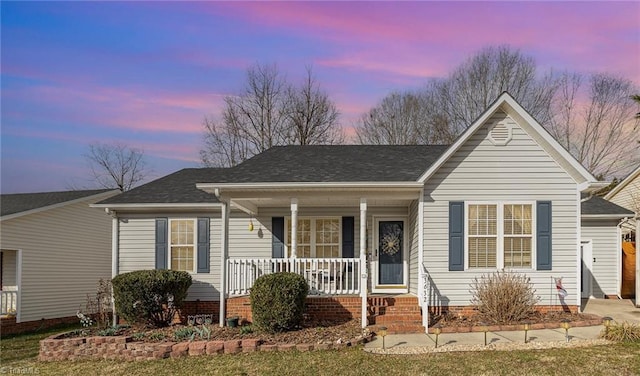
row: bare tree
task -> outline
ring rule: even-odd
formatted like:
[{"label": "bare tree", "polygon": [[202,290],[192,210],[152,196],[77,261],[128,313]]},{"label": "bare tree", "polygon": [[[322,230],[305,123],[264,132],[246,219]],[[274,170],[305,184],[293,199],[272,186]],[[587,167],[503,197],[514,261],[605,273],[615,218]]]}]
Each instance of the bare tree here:
[{"label": "bare tree", "polygon": [[580,162],[593,173],[602,177],[610,177],[615,174],[624,173],[630,166],[635,165],[640,161],[640,153],[636,144],[637,139],[639,119],[635,116],[636,108],[632,99],[633,83],[629,80],[608,74],[593,74],[586,77],[582,75],[565,73],[561,76],[559,88],[553,102],[552,111],[553,115],[547,127],[550,133]]},{"label": "bare tree", "polygon": [[539,78],[536,71],[535,60],[507,46],[485,48],[455,69],[447,78],[429,81],[419,92],[393,93],[362,117],[358,131],[359,142],[377,144],[400,143],[418,143],[423,144],[450,143],[472,123],[502,92],[507,91],[528,109],[532,115],[542,122],[549,120],[549,107],[557,86],[550,74]]},{"label": "bare tree", "polygon": [[144,158],[144,152],[140,149],[133,148],[122,144],[104,144],[96,143],[89,145],[89,152],[85,156],[91,170],[93,180],[100,186],[104,188],[116,188],[121,191],[125,191],[129,190],[139,183],[144,180],[148,173],[146,162]]},{"label": "bare tree", "polygon": [[204,145],[199,154],[204,165],[226,167],[233,166],[249,158],[274,146],[293,144],[308,144],[341,143],[342,135],[337,122],[339,114],[334,104],[320,87],[309,67],[305,82],[298,88],[291,86],[279,72],[276,65],[256,65],[248,69],[245,87],[239,96],[225,96],[225,105],[219,120],[213,117],[205,118],[203,125],[205,129]]},{"label": "bare tree", "polygon": [[550,74],[538,78],[535,60],[531,57],[523,55],[519,50],[506,46],[486,47],[458,67],[447,78],[434,86],[435,94],[439,100],[440,105],[448,117],[453,134],[459,134],[487,109],[490,105],[502,92],[507,91],[526,108],[533,117],[543,124],[547,122],[550,116],[549,107],[556,89],[556,84]]},{"label": "bare tree", "polygon": [[387,96],[377,105],[361,117],[357,131],[358,141],[363,144],[390,144],[394,145],[411,144],[428,144],[450,142],[448,127],[443,119],[433,112],[435,108],[429,102],[430,98],[425,94],[410,92],[394,92]]},{"label": "bare tree", "polygon": [[306,77],[302,85],[298,87],[290,86],[288,90],[288,99],[286,107],[286,112],[289,124],[290,132],[289,143],[301,145],[343,143],[344,137],[337,123],[339,115],[339,113],[334,103],[330,99],[327,93],[321,90],[320,86],[313,74],[311,67],[306,68]]}]

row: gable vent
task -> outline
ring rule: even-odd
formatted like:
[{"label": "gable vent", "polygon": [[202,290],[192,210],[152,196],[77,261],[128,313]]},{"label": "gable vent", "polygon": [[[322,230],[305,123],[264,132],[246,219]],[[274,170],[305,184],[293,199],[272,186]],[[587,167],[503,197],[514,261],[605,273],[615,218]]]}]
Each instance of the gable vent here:
[{"label": "gable vent", "polygon": [[504,123],[497,123],[489,132],[489,138],[491,142],[495,145],[505,145],[511,140],[512,136],[512,132],[511,127]]}]

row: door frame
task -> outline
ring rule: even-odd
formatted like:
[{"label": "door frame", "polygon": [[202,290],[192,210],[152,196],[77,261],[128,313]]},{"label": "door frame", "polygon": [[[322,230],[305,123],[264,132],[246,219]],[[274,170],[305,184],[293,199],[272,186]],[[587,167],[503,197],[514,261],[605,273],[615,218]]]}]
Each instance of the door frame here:
[{"label": "door frame", "polygon": [[[586,299],[594,298],[593,293],[593,243],[591,239],[583,239],[580,244],[581,274],[580,272],[581,294],[581,298]],[[588,278],[585,283],[585,274],[586,273]],[[585,266],[587,270],[585,271]]]},{"label": "door frame", "polygon": [[[372,293],[390,293],[399,294],[408,293],[408,258],[409,254],[408,243],[407,225],[408,221],[408,216],[373,216],[373,220],[374,228],[372,242],[372,249],[371,272],[372,277],[371,281]],[[386,221],[398,221],[403,223],[403,250],[402,254],[403,270],[403,281],[402,285],[382,285],[378,283],[379,279],[379,275],[378,270],[379,266],[378,262],[379,228],[379,222],[384,222]]]}]

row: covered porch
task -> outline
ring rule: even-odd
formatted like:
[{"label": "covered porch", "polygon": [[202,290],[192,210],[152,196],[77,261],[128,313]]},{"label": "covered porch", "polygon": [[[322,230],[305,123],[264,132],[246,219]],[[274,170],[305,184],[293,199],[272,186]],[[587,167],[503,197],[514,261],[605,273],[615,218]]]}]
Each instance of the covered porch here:
[{"label": "covered porch", "polygon": [[13,317],[17,316],[19,307],[18,300],[19,290],[18,283],[20,275],[19,270],[19,264],[20,252],[13,250],[3,250],[0,251],[0,317]]},{"label": "covered porch", "polygon": [[[422,233],[421,215],[422,185],[414,182],[390,182],[386,183],[324,184],[287,183],[271,184],[197,184],[198,188],[215,195],[222,205],[221,220],[221,274],[220,325],[224,323],[227,314],[225,305],[228,298],[247,296],[256,279],[263,275],[279,272],[292,272],[302,275],[309,285],[309,297],[359,297],[361,327],[368,326],[368,297],[372,294],[412,294],[419,297],[422,290],[420,274]],[[271,236],[271,253],[247,250],[242,246],[246,240],[234,235],[230,237],[230,221],[232,208],[236,214],[232,217],[237,223],[239,215],[246,217],[246,227],[252,232],[256,226],[260,237]],[[246,254],[258,255],[267,257],[242,257]]]}]

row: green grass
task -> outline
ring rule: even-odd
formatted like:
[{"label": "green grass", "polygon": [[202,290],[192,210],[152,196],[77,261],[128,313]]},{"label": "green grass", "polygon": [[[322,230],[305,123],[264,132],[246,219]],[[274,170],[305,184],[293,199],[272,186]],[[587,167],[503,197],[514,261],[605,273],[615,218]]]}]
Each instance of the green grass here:
[{"label": "green grass", "polygon": [[623,343],[593,347],[518,351],[491,351],[463,353],[438,353],[418,355],[381,355],[366,353],[360,347],[337,351],[253,353],[248,354],[205,356],[138,362],[106,361],[70,361],[41,363],[37,361],[38,341],[53,333],[47,332],[1,339],[1,371],[8,373],[23,370],[35,370],[41,375],[176,375],[210,374],[215,375],[415,375],[549,375],[566,374],[595,375],[640,375],[640,343]]}]

